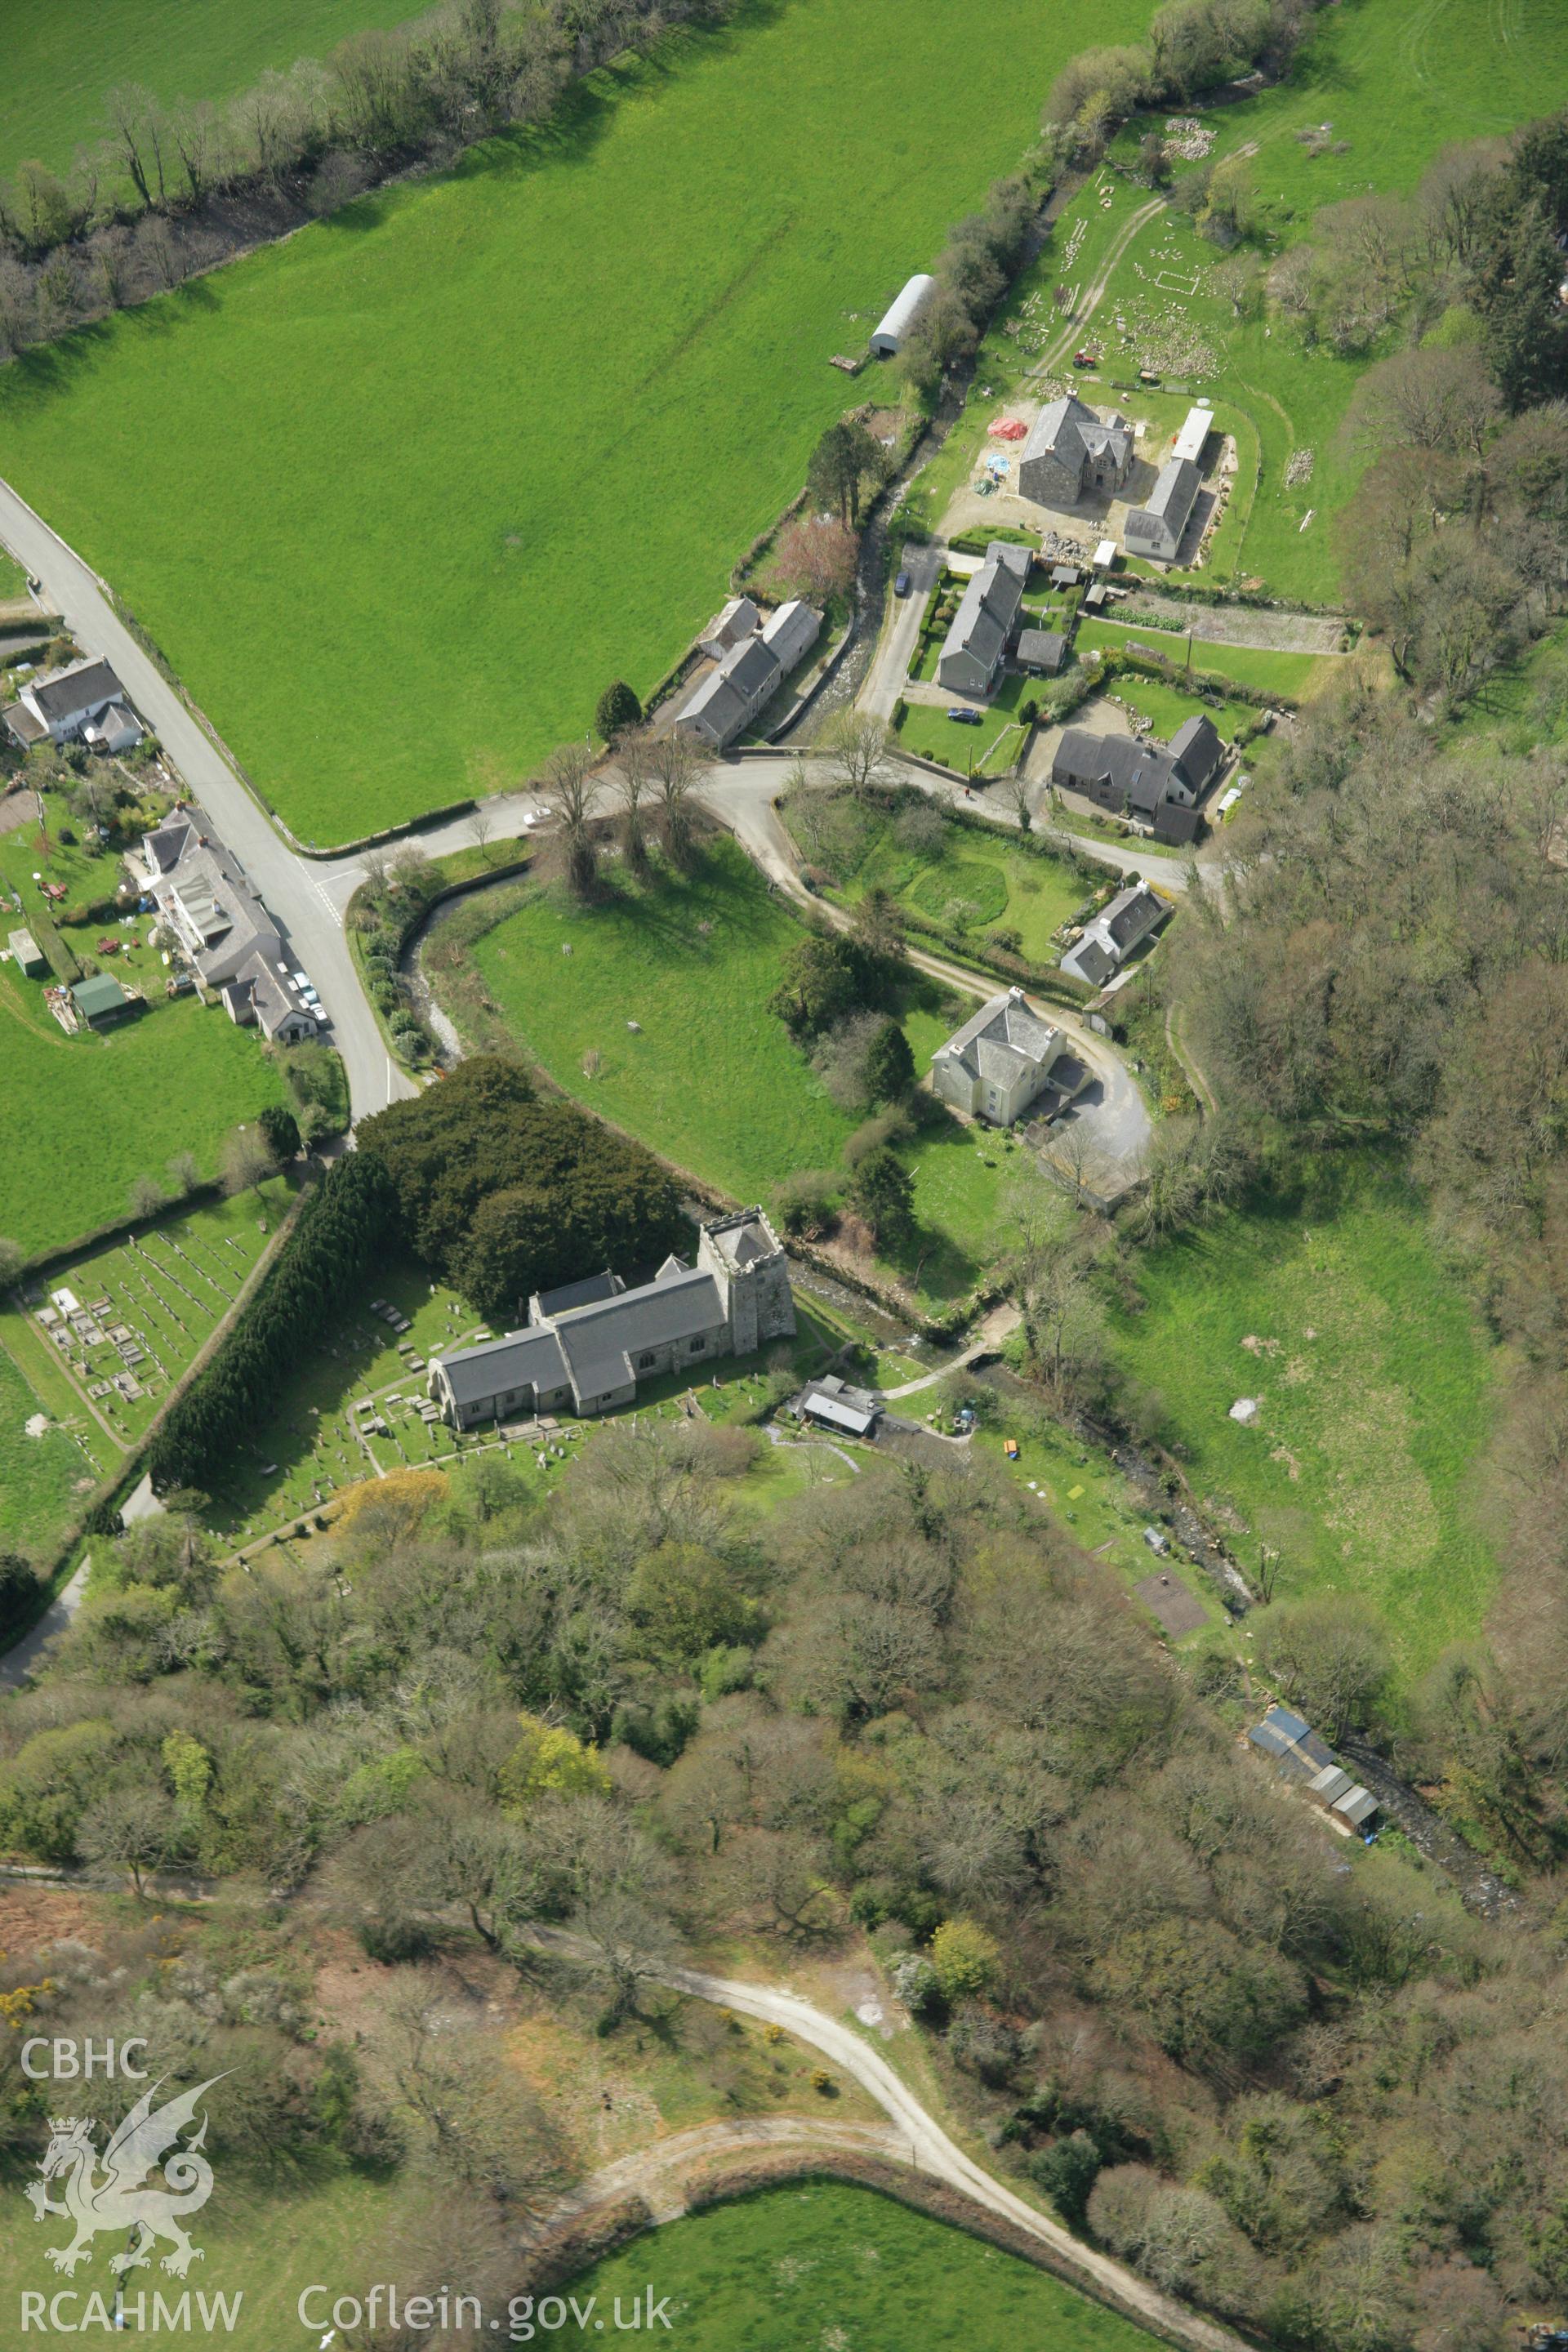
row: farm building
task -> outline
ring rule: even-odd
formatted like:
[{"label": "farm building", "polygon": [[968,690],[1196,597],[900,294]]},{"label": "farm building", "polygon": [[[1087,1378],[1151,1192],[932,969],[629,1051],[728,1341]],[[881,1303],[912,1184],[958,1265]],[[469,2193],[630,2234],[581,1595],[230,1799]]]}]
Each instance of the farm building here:
[{"label": "farm building", "polygon": [[1378,1811],[1376,1801],[1363,1786],[1353,1781],[1352,1777],[1339,1765],[1331,1764],[1321,1769],[1309,1783],[1309,1792],[1332,1817],[1361,1832]]},{"label": "farm building", "polygon": [[1053,758],[1052,785],[1079,792],[1102,808],[1149,826],[1157,839],[1181,845],[1195,838],[1200,822],[1196,803],[1223,762],[1223,746],[1211,720],[1202,715],[1185,722],[1168,746],[1120,735],[1100,735],[1083,728],[1064,729]]},{"label": "farm building", "polygon": [[560,1407],[586,1415],[635,1402],[639,1382],[673,1371],[703,1370],[711,1362],[795,1335],[795,1322],[786,1258],[765,1214],[756,1207],[703,1224],[694,1267],[670,1255],[650,1280],[631,1287],[610,1273],[530,1299],[530,1323],[522,1328],[432,1360],[428,1393],[455,1428]]},{"label": "farm building", "polygon": [[1168,905],[1144,885],[1137,881],[1112,898],[1061,958],[1060,969],[1097,988],[1103,988],[1143,940],[1158,930],[1172,912]]},{"label": "farm building", "polygon": [[151,897],[198,980],[216,992],[237,1025],[258,1024],[269,1039],[291,1044],[316,1035],[320,1021],[290,971],[281,938],[268,911],[221,844],[211,836],[200,811],[188,807],[174,811],[142,839],[139,856],[133,852],[126,863],[143,894]]},{"label": "farm building", "polygon": [[1055,676],[1059,674],[1065,664],[1068,643],[1066,635],[1058,632],[1026,628],[1020,635],[1017,646],[1017,661],[1021,668],[1031,673]]},{"label": "farm building", "polygon": [[910,278],[870,336],[869,347],[873,355],[879,357],[895,356],[935,287],[936,280],[930,274],[919,273]]},{"label": "farm building", "polygon": [[1089,489],[1116,491],[1124,487],[1133,458],[1133,436],[1122,417],[1103,421],[1086,404],[1068,393],[1043,408],[1020,452],[1017,488],[1022,498],[1051,507],[1073,507]]},{"label": "farm building", "polygon": [[1129,554],[1167,562],[1174,562],[1199,491],[1201,478],[1197,465],[1191,458],[1173,457],[1162,469],[1146,506],[1129,510],[1124,526],[1124,538]]},{"label": "farm building", "polygon": [[873,1392],[846,1382],[837,1375],[825,1374],[809,1383],[790,1402],[788,1410],[796,1420],[812,1422],[844,1433],[867,1438],[874,1437],[881,1412],[880,1402]]},{"label": "farm building", "polygon": [[981,698],[990,693],[999,677],[1016,622],[1032,560],[1029,549],[993,541],[982,568],[970,578],[948,631],[937,665],[937,682],[947,690]]},{"label": "farm building", "polygon": [[140,741],[142,730],[127,707],[124,690],[110,665],[105,660],[87,658],[37,677],[21,690],[17,702],[4,714],[11,734],[25,749],[46,739],[59,744],[84,738],[96,749],[121,750]]},{"label": "farm building", "polygon": [[29,931],[24,928],[9,932],[7,945],[12,960],[26,977],[37,977],[47,972],[48,967],[40,949]]},{"label": "farm building", "polygon": [[722,749],[757,716],[783,681],[812,648],[821,629],[821,615],[800,599],[792,600],[774,609],[760,625],[758,609],[748,597],[727,605],[711,626],[715,642],[721,628],[735,627],[750,614],[752,631],[732,640],[714,668],[699,685],[675,719],[676,730],[691,735],[714,749]]},{"label": "farm building", "polygon": [[718,661],[732,647],[752,635],[758,627],[760,617],[758,607],[748,595],[730,599],[716,615],[698,640],[700,651]]},{"label": "farm building", "polygon": [[773,654],[782,677],[787,677],[805,657],[816,643],[822,625],[818,614],[802,600],[793,599],[773,610],[760,629],[760,640]]},{"label": "farm building", "polygon": [[69,992],[79,1025],[98,1031],[112,1028],[144,1010],[144,999],[128,990],[110,973],[97,973],[73,985]]},{"label": "farm building", "polygon": [[971,1115],[997,1126],[1010,1126],[1049,1087],[1067,1098],[1085,1081],[1081,1066],[1072,1060],[1063,1033],[1032,1012],[1021,989],[1014,987],[993,997],[939,1048],[932,1058],[932,1089],[939,1098]]}]

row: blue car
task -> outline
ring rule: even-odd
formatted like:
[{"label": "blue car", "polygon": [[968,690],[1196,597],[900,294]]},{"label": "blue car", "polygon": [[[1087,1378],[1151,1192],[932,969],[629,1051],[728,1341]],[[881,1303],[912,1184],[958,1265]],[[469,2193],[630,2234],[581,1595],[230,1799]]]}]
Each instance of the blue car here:
[{"label": "blue car", "polygon": [[908,596],[910,587],[910,576],[907,571],[901,571],[897,574],[894,583],[894,593],[897,597],[903,598]]},{"label": "blue car", "polygon": [[981,712],[963,708],[951,708],[946,714],[949,719],[957,723],[977,726],[983,723]]}]

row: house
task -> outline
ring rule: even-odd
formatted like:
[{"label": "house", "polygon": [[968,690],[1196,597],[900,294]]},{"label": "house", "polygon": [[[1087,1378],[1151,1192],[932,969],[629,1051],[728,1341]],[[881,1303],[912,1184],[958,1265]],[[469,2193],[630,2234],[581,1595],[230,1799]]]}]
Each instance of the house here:
[{"label": "house", "polygon": [[822,617],[802,600],[792,600],[777,608],[759,625],[758,607],[748,598],[733,600],[710,625],[713,632],[736,627],[749,615],[748,633],[734,638],[674,720],[676,730],[691,735],[714,749],[721,750],[758,715],[786,676],[809,651],[820,630]]},{"label": "house", "polygon": [[121,748],[140,739],[141,730],[126,705],[125,690],[107,660],[87,658],[34,678],[19,694],[18,700],[5,715],[13,737],[26,748],[47,738],[58,745],[85,736],[90,724],[97,722],[100,740],[105,732],[102,722],[112,709],[118,715],[108,733],[117,740],[95,743],[95,748]]},{"label": "house", "polygon": [[987,548],[985,561],[967,583],[946,635],[937,664],[937,682],[947,690],[982,698],[992,691],[999,677],[1016,625],[1033,556],[1028,549],[994,541]]},{"label": "house", "polygon": [[935,289],[936,279],[928,273],[917,273],[910,278],[872,332],[869,341],[870,351],[875,357],[890,357],[896,355],[923,307]]},{"label": "house", "polygon": [[826,1374],[811,1382],[789,1403],[788,1410],[797,1420],[813,1422],[847,1434],[866,1438],[873,1437],[883,1408],[874,1392],[848,1384],[837,1375]]},{"label": "house", "polygon": [[318,1034],[320,1012],[308,1003],[290,968],[278,928],[230,854],[209,834],[203,813],[188,804],[171,813],[126,860],[141,892],[153,899],[159,915],[198,982],[216,992],[237,1025],[258,1024],[269,1040],[289,1044]]},{"label": "house", "polygon": [[760,629],[760,640],[774,655],[782,677],[787,677],[815,646],[821,630],[821,616],[801,599],[792,599],[773,610]]},{"label": "house", "polygon": [[994,996],[941,1046],[932,1058],[932,1088],[940,1099],[993,1125],[1010,1126],[1049,1087],[1067,1098],[1085,1082],[1086,1075],[1071,1057],[1062,1033],[1032,1012],[1021,989],[1015,987]]},{"label": "house", "polygon": [[1146,506],[1129,510],[1124,526],[1124,541],[1129,554],[1173,562],[1197,497],[1202,475],[1192,459],[1173,457],[1162,469]]},{"label": "house", "polygon": [[24,928],[9,932],[7,944],[11,958],[23,976],[35,977],[47,973],[48,968],[47,961],[30,932]]},{"label": "house", "polygon": [[1181,845],[1195,839],[1201,823],[1196,804],[1223,763],[1225,750],[1211,719],[1202,714],[1184,723],[1169,746],[1122,735],[1100,735],[1084,728],[1065,728],[1052,761],[1052,786],[1078,791],[1101,807],[1146,826],[1162,841]]},{"label": "house", "polygon": [[100,1031],[113,1028],[144,1010],[144,999],[126,989],[111,973],[98,973],[72,985],[69,993],[79,1025]]},{"label": "house", "polygon": [[1136,881],[1111,899],[1060,959],[1060,969],[1097,988],[1101,988],[1119,971],[1137,947],[1162,927],[1172,910],[1149,887]]},{"label": "house", "polygon": [[793,1338],[795,1325],[787,1264],[781,1244],[761,1208],[752,1208],[703,1224],[693,1267],[672,1255],[648,1281],[631,1286],[611,1272],[531,1298],[526,1327],[431,1360],[427,1392],[449,1423],[460,1429],[489,1421],[560,1408],[588,1415],[635,1402],[639,1382],[671,1371],[698,1372],[727,1356],[752,1354],[771,1340]]},{"label": "house", "polygon": [[132,749],[141,741],[144,731],[133,712],[122,702],[113,702],[97,717],[87,721],[82,730],[82,739],[90,750],[111,755]]},{"label": "house", "polygon": [[749,596],[738,596],[728,601],[698,640],[701,651],[716,660],[721,659],[732,646],[752,635],[758,627],[760,617],[757,606]]},{"label": "house", "polygon": [[1055,677],[1059,674],[1065,665],[1068,645],[1066,635],[1058,632],[1026,628],[1019,635],[1016,656],[1019,667],[1025,671]]},{"label": "house", "polygon": [[1052,507],[1072,507],[1089,490],[1118,491],[1124,487],[1133,458],[1133,436],[1124,419],[1115,415],[1107,423],[1070,393],[1043,407],[1020,452],[1017,486],[1021,498]]},{"label": "house", "polygon": [[1214,423],[1213,408],[1205,403],[1191,408],[1173,443],[1172,457],[1178,460],[1186,460],[1201,467],[1202,455]]}]

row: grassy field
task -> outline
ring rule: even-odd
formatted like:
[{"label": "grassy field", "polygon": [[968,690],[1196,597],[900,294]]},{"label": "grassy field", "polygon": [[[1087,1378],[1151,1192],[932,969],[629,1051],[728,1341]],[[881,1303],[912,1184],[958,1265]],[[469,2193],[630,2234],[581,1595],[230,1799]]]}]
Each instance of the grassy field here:
[{"label": "grassy field", "polygon": [[70,70],[62,70],[59,20],[46,10],[9,9],[5,21],[5,73],[0,79],[0,178],[8,177],[23,159],[37,160],[63,173],[79,144],[93,145],[106,135],[104,104],[110,91],[120,85],[142,85],[169,104],[184,99],[223,100],[242,91],[268,69],[286,68],[301,57],[323,57],[342,39],[367,26],[389,26],[414,13],[404,0],[247,0],[244,7],[216,5],[203,0],[77,0],[70,16]]},{"label": "grassy field", "polygon": [[[77,1413],[68,1425],[51,1412],[51,1404],[28,1380],[8,1347],[14,1318],[0,1315],[0,1546],[41,1560],[66,1525],[79,1494],[96,1484],[100,1465]],[[47,1415],[50,1425],[37,1435],[27,1434],[27,1423]],[[100,1443],[106,1463],[112,1451],[100,1435]]]},{"label": "grassy field", "polygon": [[[1471,1514],[1468,1471],[1486,1445],[1492,1409],[1489,1352],[1461,1286],[1442,1268],[1426,1234],[1420,1202],[1395,1170],[1353,1160],[1325,1171],[1313,1192],[1230,1214],[1205,1234],[1156,1249],[1139,1271],[1146,1311],[1116,1316],[1117,1349],[1127,1374],[1160,1397],[1162,1433],[1181,1452],[1195,1491],[1235,1509],[1247,1528],[1232,1538],[1245,1567],[1264,1540],[1281,1551],[1280,1597],[1322,1591],[1363,1594],[1384,1614],[1405,1669],[1418,1674],[1447,1643],[1477,1633],[1496,1575],[1495,1560]],[[1227,1417],[1242,1396],[1261,1400],[1259,1419],[1245,1427]]]},{"label": "grassy field", "polygon": [[853,2347],[853,2352],[904,2352],[918,2341],[922,2352],[1012,2352],[1024,2344],[1059,2352],[1152,2352],[1152,2339],[1134,2326],[1027,2263],[872,2192],[832,2181],[806,2179],[679,2221],[593,2267],[571,2289],[581,2305],[593,2294],[605,2312],[619,2294],[625,2310],[649,2282],[656,2300],[668,2296],[674,2330],[687,2352],[801,2352],[818,2346]]},{"label": "grassy field", "polygon": [[0,1165],[0,1233],[31,1252],[62,1244],[126,1213],[129,1186],[142,1173],[163,1180],[169,1159],[188,1150],[206,1174],[213,1174],[224,1135],[268,1103],[285,1099],[283,1077],[261,1053],[255,1032],[238,1029],[217,1006],[204,1006],[193,996],[153,1003],[142,1017],[106,1035],[65,1035],[44,1003],[42,982],[22,979],[7,965],[0,967],[0,1064],[5,1075],[7,1147]]},{"label": "grassy field", "polygon": [[1234,741],[1238,732],[1257,719],[1258,711],[1248,704],[1227,700],[1218,709],[1162,681],[1139,675],[1123,674],[1115,680],[1113,690],[1119,698],[1152,721],[1156,736],[1166,742],[1190,716],[1207,715],[1226,742]]},{"label": "grassy field", "polygon": [[[1194,668],[1224,675],[1248,688],[1301,699],[1315,691],[1329,663],[1318,656],[1253,648],[1198,638],[1192,640],[1191,656]],[[1097,647],[1121,652],[1132,644],[1144,644],[1181,666],[1187,660],[1188,637],[1142,623],[1123,625],[1101,621],[1087,621],[1080,625],[1075,648],[1080,655]]]},{"label": "grassy field", "polygon": [[[584,908],[555,887],[530,887],[514,910],[485,931],[488,909],[473,901],[457,929],[438,934],[426,969],[443,989],[442,938],[456,946],[458,976],[469,966],[505,1024],[565,1091],[693,1173],[741,1200],[768,1200],[780,1179],[796,1170],[833,1167],[858,1118],[839,1108],[765,1004],[800,927],[739,849],[723,838],[711,843],[690,877],[666,876],[640,890],[615,873],[602,903]],[[1012,1142],[953,1125],[902,1149],[914,1175],[916,1212],[921,1225],[920,1286],[930,1298],[948,1298],[969,1287],[993,1251],[997,1203]],[[921,1071],[948,1031],[935,987],[922,982],[902,1018]]]},{"label": "grassy field", "polygon": [[[170,297],[27,357],[0,375],[0,468],[118,587],[261,786],[301,835],[330,842],[510,780],[588,721],[597,692],[618,673],[646,690],[721,598],[736,556],[797,488],[812,442],[853,394],[826,360],[860,343],[890,295],[1032,136],[1041,91],[1092,27],[1081,14],[1000,0],[981,26],[953,0],[797,0],[776,9],[756,0],[723,32],[669,39],[651,62],[626,58],[574,91],[547,131],[492,142],[447,178],[383,194]],[[1142,0],[1095,0],[1092,34],[1114,40],[1143,23]],[[941,137],[921,128],[940,90]]]}]

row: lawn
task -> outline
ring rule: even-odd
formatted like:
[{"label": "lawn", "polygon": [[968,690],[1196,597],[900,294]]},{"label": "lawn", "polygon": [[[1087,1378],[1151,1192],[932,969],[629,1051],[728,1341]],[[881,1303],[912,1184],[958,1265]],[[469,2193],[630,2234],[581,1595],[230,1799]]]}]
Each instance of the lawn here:
[{"label": "lawn", "polygon": [[285,69],[302,57],[324,57],[342,39],[367,26],[391,26],[412,13],[405,0],[247,0],[242,7],[205,0],[77,0],[70,13],[71,55],[68,71],[62,68],[59,17],[48,10],[9,9],[5,26],[5,74],[0,79],[0,178],[7,178],[24,159],[41,161],[58,173],[66,171],[79,144],[94,145],[106,135],[105,100],[118,85],[143,85],[169,104],[183,99],[222,101],[244,90],[268,69]]},{"label": "lawn", "polygon": [[262,1053],[255,1032],[238,1029],[217,1005],[205,1006],[194,996],[151,1003],[145,1014],[107,1035],[65,1035],[45,1005],[42,982],[22,979],[7,965],[0,966],[0,1062],[5,1072],[7,1147],[0,1171],[0,1232],[30,1253],[58,1246],[128,1213],[128,1188],[142,1174],[163,1180],[168,1160],[185,1150],[194,1154],[204,1175],[215,1172],[221,1141],[231,1129],[287,1095],[282,1076]]},{"label": "lawn", "polygon": [[[801,927],[736,845],[722,837],[708,845],[690,877],[659,876],[640,888],[613,867],[601,902],[584,908],[555,886],[528,885],[499,921],[476,900],[435,936],[426,971],[461,1018],[463,975],[468,969],[506,1026],[565,1091],[700,1178],[742,1201],[769,1200],[780,1179],[797,1170],[833,1168],[859,1118],[838,1108],[766,1003]],[[952,1124],[900,1149],[914,1175],[916,1213],[924,1231],[910,1265],[927,1297],[948,1298],[967,1289],[994,1251],[998,1192],[1006,1149],[995,1137]],[[902,1017],[920,1071],[948,1032],[935,984],[921,982]]]},{"label": "lawn", "polygon": [[[1243,1568],[1255,1567],[1260,1540],[1281,1551],[1280,1597],[1318,1591],[1362,1594],[1384,1614],[1405,1670],[1420,1673],[1448,1643],[1477,1634],[1496,1578],[1496,1562],[1471,1514],[1469,1471],[1487,1444],[1492,1410],[1491,1355],[1463,1288],[1435,1255],[1418,1197],[1392,1165],[1350,1159],[1321,1170],[1310,1191],[1237,1212],[1195,1238],[1165,1244],[1144,1258],[1138,1277],[1146,1310],[1115,1315],[1116,1349],[1126,1375],[1159,1397],[1162,1432],[1184,1460],[1194,1491],[1238,1512],[1247,1530],[1231,1537]],[[1246,1427],[1227,1416],[1241,1397],[1260,1401],[1258,1419]]]},{"label": "lawn", "polygon": [[[1331,665],[1325,657],[1205,641],[1200,635],[1191,642],[1193,668],[1221,675],[1257,690],[1302,699],[1318,690],[1323,671]],[[1097,647],[1119,652],[1136,643],[1165,655],[1181,668],[1188,661],[1188,637],[1142,622],[1124,624],[1088,620],[1079,625],[1074,651],[1080,655]]]},{"label": "lawn", "polygon": [[936,850],[905,837],[898,819],[841,795],[828,801],[816,794],[784,813],[805,856],[834,876],[830,896],[852,907],[873,887],[887,890],[913,913],[979,937],[1000,925],[1020,932],[1023,955],[1039,963],[1055,962],[1054,933],[1082,908],[1089,891],[1082,877],[1059,859],[1021,848],[999,824],[989,835],[950,822]]},{"label": "lawn", "polygon": [[[592,2267],[570,2289],[580,2306],[592,2295],[605,2313],[620,2298],[624,2311],[649,2286],[655,2301],[669,2298],[669,2322],[685,2352],[800,2352],[817,2346],[851,2347],[857,2352],[1013,2352],[1025,2344],[1058,2352],[1153,2352],[1152,2339],[1132,2324],[1016,2257],[867,2189],[810,2178],[679,2220]],[[566,2329],[556,2341],[589,2340]]]},{"label": "lawn", "polygon": [[[96,1485],[100,1465],[84,1427],[85,1414],[74,1415],[68,1427],[51,1413],[54,1398],[46,1399],[30,1382],[9,1349],[15,1317],[0,1315],[0,1549],[16,1550],[42,1562],[68,1521],[80,1493]],[[47,1414],[50,1424],[40,1434],[27,1434],[27,1423]],[[106,1461],[112,1451],[100,1436],[100,1444]]]},{"label": "lawn", "polygon": [[[384,192],[175,294],[30,355],[0,373],[0,457],[5,474],[118,588],[273,803],[302,836],[338,840],[514,778],[589,720],[598,691],[617,674],[646,692],[721,599],[736,557],[797,488],[814,439],[857,394],[826,361],[860,344],[892,292],[1030,141],[1042,89],[1085,37],[1120,38],[1144,21],[1138,0],[1097,0],[1090,16],[1000,0],[981,27],[957,0],[755,0],[724,30],[669,37],[650,61],[628,56],[573,91],[548,130],[492,141],[446,177]],[[940,90],[942,136],[921,128]]]},{"label": "lawn", "polygon": [[1114,680],[1113,691],[1119,698],[1152,721],[1156,737],[1166,742],[1188,718],[1200,715],[1208,717],[1225,740],[1233,742],[1241,730],[1256,721],[1258,714],[1253,706],[1230,700],[1216,708],[1162,681],[1134,674],[1124,674]]}]

